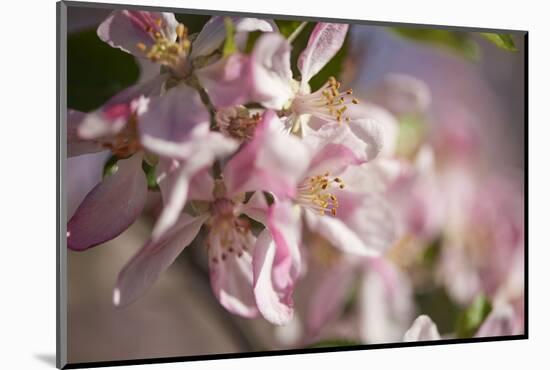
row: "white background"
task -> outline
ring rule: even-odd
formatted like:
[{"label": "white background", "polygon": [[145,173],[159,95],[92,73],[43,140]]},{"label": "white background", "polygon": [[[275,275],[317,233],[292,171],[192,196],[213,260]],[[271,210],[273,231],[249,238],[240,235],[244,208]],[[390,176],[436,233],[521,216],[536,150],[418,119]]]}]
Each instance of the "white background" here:
[{"label": "white background", "polygon": [[[53,368],[55,348],[55,137],[55,2],[51,0],[27,0],[23,2],[13,0],[2,2],[1,30],[0,129],[1,200],[0,309],[0,369],[30,369]],[[336,353],[170,364],[138,367],[149,369],[231,369],[258,369],[303,368],[390,369],[398,367],[433,369],[495,368],[510,369],[532,364],[548,364],[550,301],[548,288],[550,253],[545,210],[549,203],[550,178],[548,165],[550,128],[549,115],[548,72],[550,68],[548,13],[542,2],[477,0],[441,1],[408,0],[360,1],[234,0],[230,1],[216,0],[125,0],[137,4],[175,6],[204,9],[215,9],[344,18],[425,23],[529,30],[529,159],[529,303],[530,340],[520,341]]]}]

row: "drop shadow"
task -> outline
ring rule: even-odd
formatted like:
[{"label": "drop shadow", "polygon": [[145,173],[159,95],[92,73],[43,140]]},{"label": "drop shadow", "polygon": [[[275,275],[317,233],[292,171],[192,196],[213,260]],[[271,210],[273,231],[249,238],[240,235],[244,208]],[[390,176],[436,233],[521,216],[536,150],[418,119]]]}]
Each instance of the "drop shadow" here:
[{"label": "drop shadow", "polygon": [[34,357],[39,360],[45,364],[55,368],[56,366],[56,355],[54,354],[49,353],[47,354],[34,354]]}]

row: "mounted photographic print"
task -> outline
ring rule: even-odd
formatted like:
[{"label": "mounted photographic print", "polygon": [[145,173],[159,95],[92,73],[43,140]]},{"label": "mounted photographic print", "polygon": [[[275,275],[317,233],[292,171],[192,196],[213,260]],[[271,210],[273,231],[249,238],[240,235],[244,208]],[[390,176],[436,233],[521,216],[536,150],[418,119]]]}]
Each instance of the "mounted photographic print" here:
[{"label": "mounted photographic print", "polygon": [[58,367],[68,368],[410,346],[527,338],[526,225],[526,74],[527,32],[315,18],[306,15],[271,15],[72,2],[58,2]]}]

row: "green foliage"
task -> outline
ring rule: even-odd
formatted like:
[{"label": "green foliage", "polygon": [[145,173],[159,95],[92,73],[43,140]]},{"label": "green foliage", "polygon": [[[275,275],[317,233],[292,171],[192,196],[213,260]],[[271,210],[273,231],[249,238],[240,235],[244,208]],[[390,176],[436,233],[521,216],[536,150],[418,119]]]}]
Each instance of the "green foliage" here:
[{"label": "green foliage", "polygon": [[103,170],[103,178],[105,178],[112,175],[118,171],[118,157],[114,155],[113,155],[105,162]]},{"label": "green foliage", "polygon": [[248,35],[247,43],[245,47],[245,53],[250,54],[252,51],[257,39],[264,33],[260,31],[253,31],[255,32],[250,32]]},{"label": "green foliage", "polygon": [[441,236],[433,240],[427,247],[424,251],[422,255],[422,263],[429,268],[436,266],[438,260],[441,253],[442,245],[442,241]]},{"label": "green foliage", "polygon": [[142,169],[146,176],[148,188],[149,190],[158,191],[160,190],[159,186],[157,182],[156,171],[156,166],[149,164],[147,161],[143,160],[142,163]]},{"label": "green foliage", "polygon": [[200,32],[206,23],[210,20],[211,16],[205,15],[201,15],[179,14],[175,14],[176,20],[184,25],[188,30],[190,35],[191,34]]},{"label": "green foliage", "polygon": [[509,51],[516,51],[518,50],[511,34],[484,33],[481,33],[482,36],[500,48]]},{"label": "green foliage", "polygon": [[399,118],[399,130],[397,140],[397,154],[400,156],[409,157],[418,150],[426,135],[426,125],[424,121],[424,117],[417,115],[406,115]]},{"label": "green foliage", "polygon": [[479,295],[470,306],[463,311],[458,318],[455,331],[458,338],[472,338],[492,310],[492,305],[484,295]]},{"label": "green foliage", "polygon": [[479,60],[479,46],[471,39],[469,34],[465,32],[431,29],[410,28],[396,27],[391,29],[397,34],[408,39],[449,50],[469,60],[474,61]]},{"label": "green foliage", "polygon": [[237,51],[237,46],[235,40],[235,29],[232,20],[228,17],[224,17],[224,21],[226,36],[223,48],[223,57],[227,57]]},{"label": "green foliage", "polygon": [[273,195],[271,193],[267,192],[263,192],[263,194],[268,205],[272,205],[273,204],[275,200]]},{"label": "green foliage", "polygon": [[302,22],[300,21],[277,20],[276,20],[274,21],[277,25],[281,34],[286,38],[287,38],[299,27]]},{"label": "green foliage", "polygon": [[111,47],[99,39],[94,28],[92,29],[69,35],[67,41],[67,103],[69,108],[75,109],[87,112],[98,108],[111,97],[120,91],[136,82],[139,74],[139,69],[133,57],[125,52]]},{"label": "green foliage", "polygon": [[342,338],[336,338],[334,339],[329,339],[320,341],[309,346],[306,348],[323,348],[338,347],[355,346],[362,345],[362,343],[355,340],[348,339]]},{"label": "green foliage", "polygon": [[443,288],[439,288],[416,292],[415,299],[418,306],[418,311],[431,317],[441,333],[447,333],[451,332],[455,329],[454,324],[457,320],[460,313],[460,309],[451,299]]},{"label": "green foliage", "polygon": [[358,303],[361,285],[361,280],[356,276],[351,287],[348,290],[345,300],[343,311],[343,315],[350,313],[352,313]]}]

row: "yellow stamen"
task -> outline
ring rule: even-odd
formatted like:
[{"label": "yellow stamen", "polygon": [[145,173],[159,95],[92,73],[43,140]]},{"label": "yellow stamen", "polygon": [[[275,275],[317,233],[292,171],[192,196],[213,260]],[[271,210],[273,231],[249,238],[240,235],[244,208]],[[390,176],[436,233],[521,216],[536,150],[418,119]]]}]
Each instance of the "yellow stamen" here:
[{"label": "yellow stamen", "polygon": [[335,194],[330,193],[329,188],[334,186],[343,189],[345,185],[342,179],[338,177],[330,178],[330,173],[326,171],[323,175],[311,176],[299,186],[299,194],[297,200],[298,203],[304,207],[315,211],[324,216],[328,211],[333,216],[337,216],[338,200]]},{"label": "yellow stamen", "polygon": [[163,24],[162,19],[157,19],[156,22],[160,30],[155,30],[151,27],[147,27],[147,31],[154,40],[154,44],[149,48],[143,43],[138,43],[137,46],[139,50],[145,53],[146,57],[152,61],[171,67],[176,70],[182,66],[189,51],[191,44],[187,36],[187,30],[183,24],[178,24],[176,28],[177,41],[172,41],[166,37],[164,31],[160,28]]}]

